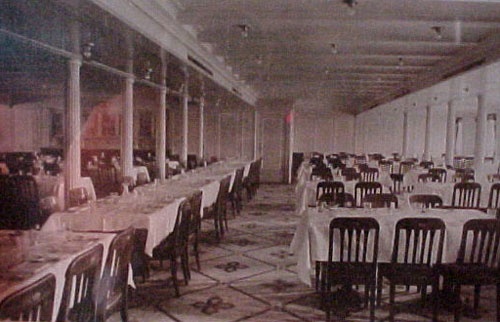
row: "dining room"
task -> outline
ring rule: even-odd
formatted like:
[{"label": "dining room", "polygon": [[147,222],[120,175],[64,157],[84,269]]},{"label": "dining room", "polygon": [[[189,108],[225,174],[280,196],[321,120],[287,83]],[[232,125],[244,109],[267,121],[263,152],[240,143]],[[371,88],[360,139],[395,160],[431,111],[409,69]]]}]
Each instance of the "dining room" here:
[{"label": "dining room", "polygon": [[500,321],[498,296],[500,180],[500,135],[498,130],[500,57],[500,1],[386,0],[377,3],[361,0],[277,1],[117,0],[6,0],[0,6],[0,320],[69,321],[315,321],[319,320]]}]

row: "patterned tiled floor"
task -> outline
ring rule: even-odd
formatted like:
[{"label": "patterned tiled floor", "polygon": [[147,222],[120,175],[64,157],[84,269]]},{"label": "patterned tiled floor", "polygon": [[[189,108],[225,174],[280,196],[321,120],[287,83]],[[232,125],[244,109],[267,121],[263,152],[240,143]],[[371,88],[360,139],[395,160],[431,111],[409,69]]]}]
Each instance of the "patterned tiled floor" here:
[{"label": "patterned tiled floor", "polygon": [[[325,314],[320,308],[320,299],[313,289],[300,282],[295,274],[295,257],[288,252],[298,218],[294,213],[294,199],[293,186],[283,185],[261,185],[257,195],[250,203],[244,205],[244,211],[234,219],[229,211],[229,232],[220,243],[215,243],[211,237],[212,224],[208,221],[203,223],[203,230],[207,233],[201,246],[201,272],[195,271],[194,259],[191,261],[192,278],[186,287],[181,280],[181,298],[176,298],[169,280],[170,275],[168,267],[160,268],[157,262],[151,262],[152,269],[150,278],[144,283],[138,280],[137,289],[130,295],[129,320],[133,322],[152,321],[211,322],[245,321],[250,322],[279,321],[288,322],[311,321],[325,321]],[[430,321],[430,309],[421,308],[416,301],[418,297],[414,291],[409,294],[401,288],[397,300],[406,302],[402,313],[396,316],[396,321]],[[481,318],[475,321],[494,321],[495,309],[495,298],[493,289],[484,288],[481,293]],[[332,320],[341,321],[368,321],[368,310],[362,309],[351,313],[345,319],[333,316]],[[384,304],[376,310],[377,320],[387,320],[387,298],[383,298]],[[443,311],[440,316],[440,321],[452,321],[452,316],[448,311]],[[108,321],[120,321],[119,314],[114,314]],[[474,321],[465,317],[460,321]],[[471,298],[469,289],[468,294],[467,298]]]}]

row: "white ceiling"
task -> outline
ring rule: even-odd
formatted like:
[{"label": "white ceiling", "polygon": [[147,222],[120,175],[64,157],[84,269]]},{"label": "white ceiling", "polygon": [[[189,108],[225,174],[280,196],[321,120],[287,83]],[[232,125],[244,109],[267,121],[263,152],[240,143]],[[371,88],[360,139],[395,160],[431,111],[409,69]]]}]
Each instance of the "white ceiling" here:
[{"label": "white ceiling", "polygon": [[[175,0],[180,6],[176,19],[196,35],[199,42],[231,68],[233,73],[257,91],[262,99],[288,99],[313,98],[330,101],[332,107],[352,113],[356,113],[406,93],[430,85],[451,75],[476,65],[478,60],[486,58],[486,62],[500,58],[500,1],[426,0],[357,0],[357,5],[350,7],[347,0]],[[431,27],[440,27],[441,33],[440,38]],[[249,31],[246,36],[243,31],[245,25]],[[333,54],[332,43],[338,51]]]}]

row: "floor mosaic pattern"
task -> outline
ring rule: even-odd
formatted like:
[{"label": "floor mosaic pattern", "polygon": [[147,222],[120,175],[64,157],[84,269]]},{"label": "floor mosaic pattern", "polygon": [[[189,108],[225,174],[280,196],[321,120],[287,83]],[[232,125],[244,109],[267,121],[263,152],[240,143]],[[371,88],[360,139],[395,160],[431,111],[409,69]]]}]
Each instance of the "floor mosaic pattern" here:
[{"label": "floor mosaic pattern", "polygon": [[[196,271],[194,258],[191,259],[191,271],[192,278],[187,286],[181,280],[180,285],[181,298],[176,298],[169,279],[170,275],[168,264],[164,263],[164,267],[160,267],[158,262],[151,261],[151,277],[145,282],[137,280],[137,289],[130,293],[129,321],[134,322],[152,321],[203,322],[229,322],[244,321],[248,322],[281,321],[285,322],[314,321],[325,321],[325,313],[321,309],[319,296],[314,290],[299,281],[295,272],[295,258],[289,251],[289,245],[292,240],[298,218],[294,211],[294,187],[289,185],[261,185],[256,197],[244,206],[242,213],[234,217],[229,209],[229,230],[220,243],[216,243],[211,233],[214,224],[210,221],[203,223],[204,236],[201,245],[201,272]],[[430,321],[431,312],[429,308],[420,306],[418,294],[414,291],[407,292],[405,288],[399,288],[396,300],[404,303],[401,313],[396,316],[396,321]],[[495,291],[491,288],[483,288],[481,294],[481,318],[474,320],[463,316],[462,321],[495,321]],[[362,308],[349,312],[347,317],[341,315],[331,317],[335,321],[368,321],[369,311]],[[383,303],[376,311],[377,321],[387,321],[388,309],[388,298],[384,295]],[[453,321],[451,313],[445,310],[440,310],[440,321]],[[464,301],[472,301],[472,291],[464,287]],[[120,321],[119,313],[111,315],[108,321]],[[339,312],[346,310],[339,308]]]}]

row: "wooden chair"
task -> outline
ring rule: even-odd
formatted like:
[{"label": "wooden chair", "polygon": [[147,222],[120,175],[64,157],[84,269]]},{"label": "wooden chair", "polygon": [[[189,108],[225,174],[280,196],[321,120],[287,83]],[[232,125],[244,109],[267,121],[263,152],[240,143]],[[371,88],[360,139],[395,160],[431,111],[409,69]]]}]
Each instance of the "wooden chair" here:
[{"label": "wooden chair", "polygon": [[496,209],[500,208],[500,183],[495,183],[491,186],[490,191],[488,204],[488,208],[496,208]]},{"label": "wooden chair", "polygon": [[405,174],[411,170],[414,166],[414,162],[412,161],[402,161],[400,162],[399,173],[401,174]]},{"label": "wooden chair", "polygon": [[336,204],[342,206],[344,205],[344,201],[345,191],[343,182],[331,181],[322,181],[317,184],[316,195],[316,201],[324,201],[328,204],[332,205]]},{"label": "wooden chair", "polygon": [[434,162],[432,161],[421,161],[419,164],[419,166],[424,168],[426,169],[430,169],[434,167]]},{"label": "wooden chair", "polygon": [[96,302],[100,276],[103,251],[103,246],[99,244],[75,258],[70,264],[66,271],[65,278],[65,282],[57,319],[59,321],[76,321],[81,322],[94,321],[96,317]]},{"label": "wooden chair", "polygon": [[479,183],[471,182],[459,182],[454,185],[451,206],[455,208],[479,208],[481,191],[481,186]]},{"label": "wooden chair", "polygon": [[230,192],[229,191],[229,196],[228,196],[231,203],[233,215],[235,218],[236,214],[240,214],[240,212],[242,208],[242,193],[241,195],[243,176],[244,172],[244,168],[240,168],[235,171],[235,176],[233,181],[233,185]]},{"label": "wooden chair", "polygon": [[403,192],[404,188],[402,185],[403,185],[404,174],[394,173],[392,173],[391,172],[390,177],[393,183],[392,186],[391,193],[395,194],[399,194]]},{"label": "wooden chair", "polygon": [[394,208],[398,208],[398,200],[397,196],[391,193],[379,193],[377,194],[368,194],[364,196],[361,203],[362,207],[366,207],[368,203],[370,208],[392,208],[394,204]]},{"label": "wooden chair", "polygon": [[69,207],[73,207],[82,205],[87,203],[89,199],[89,195],[85,187],[79,187],[71,189],[70,188],[69,195]]},{"label": "wooden chair", "polygon": [[437,195],[429,194],[414,194],[416,195],[411,195],[409,198],[409,202],[411,206],[418,206],[423,209],[430,208],[442,207],[443,205],[443,201],[441,197]]},{"label": "wooden chair", "polygon": [[312,169],[310,177],[310,180],[314,180],[316,178],[321,179],[319,180],[332,181],[333,179],[333,175],[330,169],[324,165],[320,165],[322,166],[317,166]]},{"label": "wooden chair", "polygon": [[439,176],[440,180],[438,181],[442,183],[446,182],[447,178],[447,173],[446,169],[442,168],[431,168],[433,169],[429,169],[428,172],[430,174]]},{"label": "wooden chair", "polygon": [[216,200],[214,204],[204,208],[204,219],[213,219],[214,221],[215,232],[217,240],[220,240],[223,236],[225,232],[224,226],[227,230],[228,227],[227,222],[227,206],[229,190],[230,181],[231,177],[227,176],[221,180],[218,194]]},{"label": "wooden chair", "polygon": [[183,200],[179,206],[175,226],[173,231],[158,245],[153,248],[153,259],[161,262],[164,260],[169,260],[173,284],[176,296],[180,296],[177,274],[177,259],[180,258],[185,283],[187,286],[189,278],[188,266],[188,250],[189,232],[192,216],[191,208],[189,200]]},{"label": "wooden chair", "polygon": [[13,205],[12,211],[15,212],[15,227],[11,227],[14,229],[30,229],[41,223],[41,210],[39,202],[40,200],[37,183],[32,175],[15,175],[9,177],[10,184],[12,189]]},{"label": "wooden chair", "polygon": [[383,160],[379,161],[379,167],[381,172],[392,173],[393,169],[393,162],[389,160]]},{"label": "wooden chair", "polygon": [[435,175],[439,176],[439,182],[446,182],[446,176],[447,174],[446,169],[440,168],[431,168],[433,169],[429,169],[429,174]]},{"label": "wooden chair", "polygon": [[362,201],[364,196],[370,194],[378,194],[382,193],[382,185],[378,182],[358,182],[355,186],[354,202],[355,201],[354,207],[361,207],[362,205]]},{"label": "wooden chair", "polygon": [[345,181],[360,180],[360,175],[355,168],[349,167],[347,167],[341,170],[341,175],[345,177]]},{"label": "wooden chair", "polygon": [[201,268],[199,254],[199,242],[201,227],[201,219],[202,221],[201,215],[202,195],[202,191],[196,191],[190,198],[190,203],[192,215],[192,218],[189,231],[189,235],[193,237],[193,249],[197,266],[198,271],[201,271]]},{"label": "wooden chair", "polygon": [[365,169],[360,171],[361,181],[368,182],[374,182],[378,180],[379,174],[379,173],[378,169],[374,168],[367,168]]},{"label": "wooden chair", "polygon": [[[474,316],[478,317],[477,312],[479,307],[480,291],[482,285],[496,285],[496,296],[497,308],[496,321],[500,322],[500,257],[498,253],[500,241],[500,230],[499,221],[495,219],[471,219],[464,224],[460,246],[455,263],[436,265],[436,275],[434,287],[437,293],[439,282],[439,277],[443,276],[445,285],[448,285],[452,292],[454,300],[454,320],[459,321],[461,314],[461,310],[462,306],[459,300],[462,285],[474,285]],[[434,303],[433,320],[437,322],[438,316],[439,300]]]},{"label": "wooden chair", "polygon": [[377,303],[381,305],[381,299],[382,283],[384,278],[388,280],[390,284],[390,312],[389,321],[393,321],[395,313],[395,289],[396,285],[414,285],[420,287],[423,300],[425,300],[427,285],[433,285],[434,277],[433,265],[441,263],[442,257],[445,233],[445,224],[440,218],[403,218],[398,221],[396,225],[391,259],[390,263],[378,263],[377,299]]},{"label": "wooden chair", "polygon": [[122,321],[128,321],[128,315],[127,311],[128,305],[128,284],[129,266],[131,262],[131,256],[134,244],[134,228],[129,228],[116,235],[110,244],[101,280],[99,284],[99,290],[97,302],[97,316],[96,321],[103,322],[118,308],[119,308]]},{"label": "wooden chair", "polygon": [[423,183],[430,182],[440,182],[441,179],[439,175],[430,173],[424,173],[418,175],[418,182],[425,182]]},{"label": "wooden chair", "polygon": [[0,319],[12,321],[51,321],[52,319],[56,280],[54,274],[47,274],[38,280],[8,296],[0,304]]},{"label": "wooden chair", "polygon": [[[322,266],[321,282],[320,280],[323,303],[326,311],[326,320],[330,322],[330,317],[334,299],[333,287],[339,285],[344,286],[344,290],[351,291],[352,285],[365,285],[365,307],[369,305],[370,309],[370,321],[375,321],[375,298],[376,276],[379,234],[379,224],[375,219],[362,217],[352,218],[339,217],[334,219],[330,222],[329,229],[329,243],[328,260],[326,264]],[[338,254],[339,258],[334,258],[334,254]],[[335,297],[339,301],[340,296]]]},{"label": "wooden chair", "polygon": [[454,181],[457,182],[474,182],[475,178],[474,174],[474,170],[469,168],[465,168],[461,169],[456,169],[455,172]]}]

